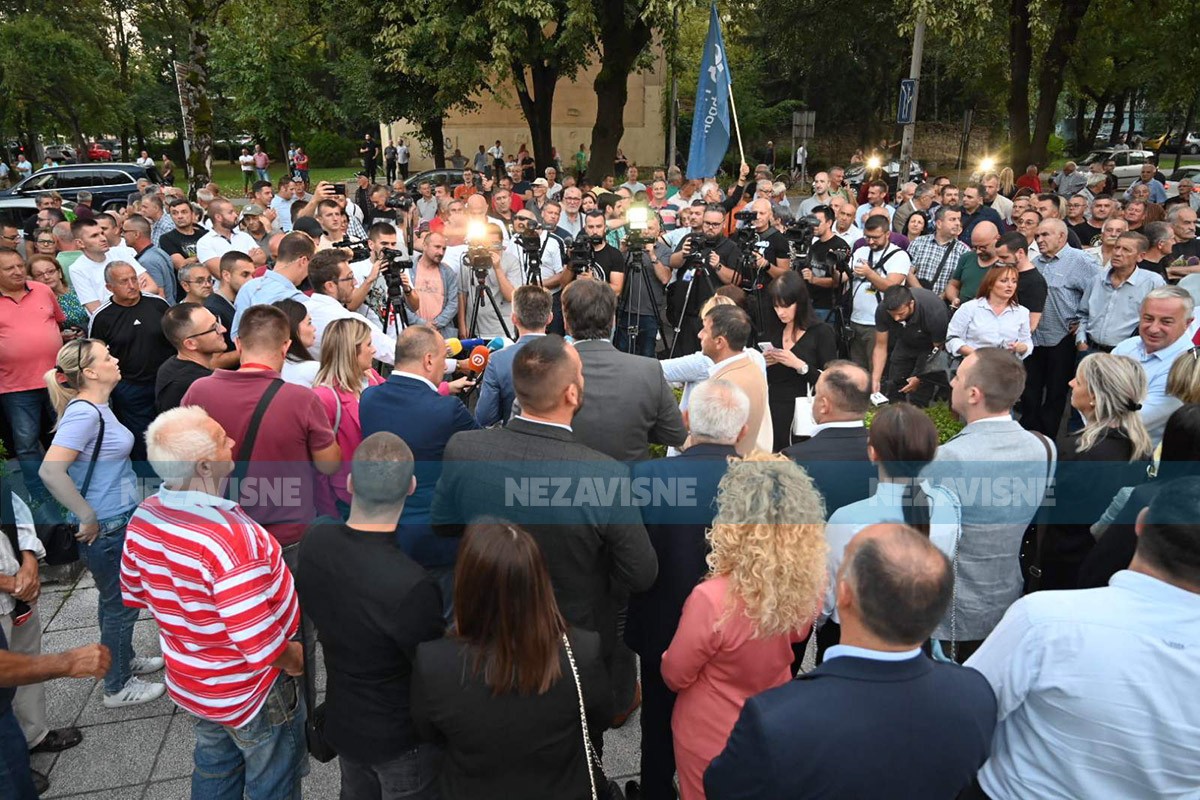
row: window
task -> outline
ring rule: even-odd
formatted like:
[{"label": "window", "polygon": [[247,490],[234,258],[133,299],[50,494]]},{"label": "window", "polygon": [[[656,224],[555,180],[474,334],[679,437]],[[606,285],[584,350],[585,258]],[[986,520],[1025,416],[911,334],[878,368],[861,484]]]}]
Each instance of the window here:
[{"label": "window", "polygon": [[49,173],[35,174],[21,186],[22,191],[44,191],[53,189],[57,187],[56,177],[56,173]]},{"label": "window", "polygon": [[100,184],[97,173],[91,170],[71,170],[58,173],[56,189],[64,189],[77,190],[96,186]]}]

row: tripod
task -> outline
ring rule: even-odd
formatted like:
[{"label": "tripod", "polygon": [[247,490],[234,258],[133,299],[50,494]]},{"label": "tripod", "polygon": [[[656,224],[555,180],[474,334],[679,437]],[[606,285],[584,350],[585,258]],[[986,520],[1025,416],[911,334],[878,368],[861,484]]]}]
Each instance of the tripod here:
[{"label": "tripod", "polygon": [[[645,265],[645,251],[631,246],[625,258],[625,278],[618,304],[618,309],[625,308],[626,323],[627,353],[638,354],[638,340],[641,334],[640,327],[641,307],[643,295],[634,291],[636,276],[640,275],[646,298],[650,301],[658,328],[658,335],[662,337],[664,350],[667,346],[664,321]],[[634,299],[631,306],[631,295]]]},{"label": "tripod", "polygon": [[523,245],[520,237],[517,237],[517,245],[521,248],[525,285],[542,286],[541,268],[542,254],[549,239],[543,240],[540,246],[536,251]]},{"label": "tripod", "polygon": [[[673,358],[683,322],[688,312],[691,295],[698,277],[703,276],[709,291],[709,296],[714,296],[716,292],[707,263],[708,251],[701,251],[702,266],[692,268],[692,279],[687,281],[688,285],[686,290],[678,319],[673,329],[673,336],[667,358]],[[687,270],[686,265],[682,270]]]},{"label": "tripod", "polygon": [[472,267],[475,283],[475,289],[473,305],[469,317],[468,338],[476,338],[478,316],[486,298],[495,313],[506,338],[512,338],[492,289],[486,283],[486,271],[481,271]]}]

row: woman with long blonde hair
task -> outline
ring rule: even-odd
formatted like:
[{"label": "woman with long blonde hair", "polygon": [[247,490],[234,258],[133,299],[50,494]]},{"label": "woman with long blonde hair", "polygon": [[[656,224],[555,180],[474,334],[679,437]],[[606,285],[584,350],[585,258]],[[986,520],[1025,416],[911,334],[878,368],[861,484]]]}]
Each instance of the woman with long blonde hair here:
[{"label": "woman with long blonde hair", "polygon": [[827,579],[823,500],[805,471],[785,456],[754,453],[731,461],[718,489],[716,518],[708,535],[710,575],[688,597],[674,639],[662,658],[661,671],[667,686],[678,693],[672,718],[675,754],[683,800],[703,799],[703,773],[712,759],[722,751],[746,699],[791,679],[792,644],[804,640],[820,607]]},{"label": "woman with long blonde hair", "polygon": [[375,351],[369,325],[360,319],[346,318],[333,321],[326,329],[322,340],[319,365],[313,388],[326,412],[342,453],[343,465],[337,473],[323,477],[323,489],[319,490],[318,505],[323,513],[335,513],[343,519],[348,517],[351,499],[346,482],[354,453],[363,438],[359,414],[359,400],[366,387],[382,384],[384,380],[372,367]]}]

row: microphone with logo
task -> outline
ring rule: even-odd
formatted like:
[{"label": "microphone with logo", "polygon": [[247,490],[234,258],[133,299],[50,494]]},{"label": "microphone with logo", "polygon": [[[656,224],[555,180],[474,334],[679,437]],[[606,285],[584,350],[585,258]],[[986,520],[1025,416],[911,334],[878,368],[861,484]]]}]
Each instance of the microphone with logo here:
[{"label": "microphone with logo", "polygon": [[472,380],[472,385],[467,387],[462,394],[465,399],[477,388],[489,361],[491,352],[485,343],[476,346],[472,349],[468,358],[463,360],[459,361],[459,370]]}]

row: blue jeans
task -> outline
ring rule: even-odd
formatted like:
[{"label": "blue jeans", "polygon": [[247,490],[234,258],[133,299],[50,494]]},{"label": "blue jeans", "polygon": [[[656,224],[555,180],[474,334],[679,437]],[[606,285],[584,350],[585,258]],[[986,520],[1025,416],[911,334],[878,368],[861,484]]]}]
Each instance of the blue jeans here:
[{"label": "blue jeans", "polygon": [[80,543],[81,556],[92,574],[99,594],[98,612],[100,632],[100,642],[110,650],[112,661],[110,668],[104,679],[105,694],[114,694],[120,691],[132,675],[130,662],[134,655],[132,638],[134,627],[138,617],[138,609],[123,605],[120,583],[120,568],[126,528],[131,514],[127,513],[100,521],[100,535],[90,544]]},{"label": "blue jeans", "polygon": [[639,315],[632,317],[623,309],[618,309],[616,316],[616,323],[614,335],[614,347],[621,352],[629,352],[629,338],[627,330],[632,320],[636,319],[638,333],[635,354],[654,358],[656,354],[658,327],[658,321],[656,315]]},{"label": "blue jeans", "polygon": [[256,168],[257,180],[270,181],[269,169],[260,169]]},{"label": "blue jeans", "polygon": [[37,794],[32,780],[28,746],[15,715],[10,707],[0,718],[0,796],[6,800],[36,800]]},{"label": "blue jeans", "polygon": [[12,430],[14,453],[20,464],[26,488],[35,506],[39,506],[50,501],[50,495],[39,478],[38,471],[44,456],[44,451],[40,439],[44,424],[55,419],[55,413],[49,399],[48,391],[44,389],[0,393],[0,410],[8,419]]},{"label": "blue jeans", "polygon": [[339,800],[398,800],[403,797],[412,800],[438,800],[439,796],[436,785],[441,763],[441,752],[435,745],[423,744],[390,761],[376,764],[366,764],[339,757],[339,764],[341,772],[341,788]]},{"label": "blue jeans", "polygon": [[238,729],[196,717],[194,721],[194,768],[191,784],[191,800],[264,800],[301,800],[301,780],[309,768],[305,736],[306,710],[299,682],[282,672],[257,715]]}]

